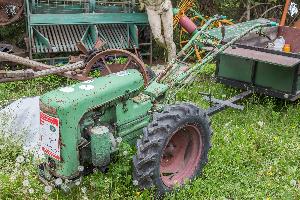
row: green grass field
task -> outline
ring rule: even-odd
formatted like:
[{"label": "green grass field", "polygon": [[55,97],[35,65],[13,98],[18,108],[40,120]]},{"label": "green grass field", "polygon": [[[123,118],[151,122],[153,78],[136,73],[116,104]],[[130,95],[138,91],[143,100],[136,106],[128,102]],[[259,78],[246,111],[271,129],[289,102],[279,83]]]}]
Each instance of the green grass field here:
[{"label": "green grass field", "polygon": [[[209,161],[200,177],[180,190],[167,195],[165,199],[300,199],[300,101],[292,103],[269,97],[254,95],[241,102],[246,107],[244,111],[229,109],[212,117],[214,135],[212,141],[213,147],[209,153]],[[37,161],[33,161],[30,155],[24,155],[15,141],[1,137],[0,142],[0,199],[155,199],[154,191],[140,191],[132,184],[131,169],[131,157],[134,153],[133,149],[124,143],[121,147],[118,158],[111,166],[107,175],[99,172],[84,178],[83,182],[70,193],[66,194],[54,188],[49,194],[45,190],[45,186],[39,182],[37,175]],[[58,87],[72,83],[72,81],[54,76],[23,82],[0,84],[0,106],[11,100],[26,96],[39,95]],[[215,97],[224,99],[241,92],[217,83],[210,80],[213,69],[209,69],[201,80],[196,82],[189,88],[178,93],[178,101],[187,101],[194,102],[202,107],[208,107],[208,102],[204,102],[198,92],[206,92],[210,90]]]}]

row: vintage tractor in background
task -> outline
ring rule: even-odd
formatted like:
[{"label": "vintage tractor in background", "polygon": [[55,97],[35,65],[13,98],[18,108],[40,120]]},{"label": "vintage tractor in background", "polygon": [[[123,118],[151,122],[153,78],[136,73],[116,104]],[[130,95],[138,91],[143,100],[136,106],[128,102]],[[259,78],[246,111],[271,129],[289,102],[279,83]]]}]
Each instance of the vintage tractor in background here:
[{"label": "vintage tractor in background", "polygon": [[[224,28],[215,30],[214,35],[208,33],[207,29],[213,21],[224,19],[218,15],[211,19],[197,32],[186,46],[185,51],[180,52],[177,60],[173,60],[157,77],[149,74],[140,59],[135,56],[125,57],[112,55],[104,57],[102,52],[95,52],[85,60],[86,65],[100,67],[108,74],[102,77],[85,81],[77,84],[52,91],[41,96],[40,101],[41,145],[47,160],[39,166],[40,178],[44,183],[58,186],[65,190],[69,189],[72,184],[94,168],[100,168],[108,165],[121,140],[137,146],[137,152],[133,159],[133,178],[140,188],[148,188],[152,186],[156,186],[160,194],[170,191],[177,185],[184,185],[186,180],[191,180],[199,176],[208,159],[208,153],[211,146],[212,131],[209,116],[213,114],[227,106],[239,107],[233,103],[244,96],[243,95],[209,110],[204,110],[191,103],[168,104],[174,101],[177,92],[191,82],[205,65],[211,61],[218,55],[250,32],[270,26],[277,25],[267,20],[258,20],[251,24],[244,24],[238,35],[227,36],[230,40],[225,45],[221,45],[227,33]],[[190,51],[195,44],[203,47],[208,45],[214,48],[200,62],[190,66],[184,62],[189,55]]]}]

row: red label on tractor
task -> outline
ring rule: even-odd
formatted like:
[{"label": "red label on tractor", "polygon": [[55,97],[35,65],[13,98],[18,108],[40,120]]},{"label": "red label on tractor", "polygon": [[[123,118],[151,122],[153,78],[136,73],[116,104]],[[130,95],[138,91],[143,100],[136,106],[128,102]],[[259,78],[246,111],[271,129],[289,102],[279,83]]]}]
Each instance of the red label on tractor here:
[{"label": "red label on tractor", "polygon": [[50,116],[46,114],[41,111],[40,114],[40,124],[41,144],[41,148],[44,153],[55,159],[59,161],[61,161],[60,152],[59,131],[59,118],[57,118]]}]

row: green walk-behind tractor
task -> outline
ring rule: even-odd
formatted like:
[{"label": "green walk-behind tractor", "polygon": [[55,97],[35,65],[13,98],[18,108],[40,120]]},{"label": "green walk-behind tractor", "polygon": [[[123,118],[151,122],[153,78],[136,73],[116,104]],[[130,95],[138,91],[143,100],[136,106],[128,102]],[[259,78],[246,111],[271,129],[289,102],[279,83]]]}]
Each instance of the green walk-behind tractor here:
[{"label": "green walk-behind tractor", "polygon": [[[199,72],[204,65],[211,61],[220,53],[250,32],[259,30],[265,27],[277,25],[268,21],[262,21],[246,29],[236,37],[225,43],[204,33],[209,24],[221,17],[216,17],[208,22],[192,39],[188,45],[192,47],[196,44],[213,45],[213,48],[201,62],[190,67],[178,59],[170,62],[164,71],[156,78],[148,71],[137,57],[132,54],[129,58],[115,57],[118,63],[114,62],[113,55],[104,57],[102,53],[95,52],[86,61],[88,65],[102,68],[108,75],[52,91],[41,96],[40,101],[41,145],[47,160],[39,166],[41,180],[46,184],[54,184],[57,179],[67,180],[60,185],[63,190],[68,190],[72,182],[78,181],[87,170],[94,168],[102,168],[110,164],[112,154],[117,150],[118,141],[122,140],[132,144],[136,144],[137,152],[133,159],[133,179],[141,189],[155,186],[160,194],[170,191],[177,185],[183,185],[186,180],[192,180],[200,174],[208,159],[208,153],[211,146],[212,131],[209,116],[227,106],[238,107],[234,102],[247,94],[241,95],[212,108],[208,111],[202,109],[191,103],[169,104],[179,89],[188,85]],[[225,29],[220,29],[224,39]],[[188,57],[184,52],[180,52],[181,56]]]}]

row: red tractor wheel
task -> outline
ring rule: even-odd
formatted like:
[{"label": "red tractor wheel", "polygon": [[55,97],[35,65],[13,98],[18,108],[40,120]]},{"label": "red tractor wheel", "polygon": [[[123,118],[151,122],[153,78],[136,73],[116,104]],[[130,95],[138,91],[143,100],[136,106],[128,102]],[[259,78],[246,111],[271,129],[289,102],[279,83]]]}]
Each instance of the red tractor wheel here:
[{"label": "red tractor wheel", "polygon": [[201,172],[208,159],[208,152],[211,146],[210,141],[212,133],[208,116],[195,105],[185,103],[165,107],[164,112],[154,114],[153,122],[146,128],[144,130],[143,138],[137,141],[137,154],[133,157],[134,169],[134,179],[142,189],[156,186],[159,194],[163,194],[166,192],[170,191],[176,186],[180,186],[184,185],[186,181],[195,179]]}]

